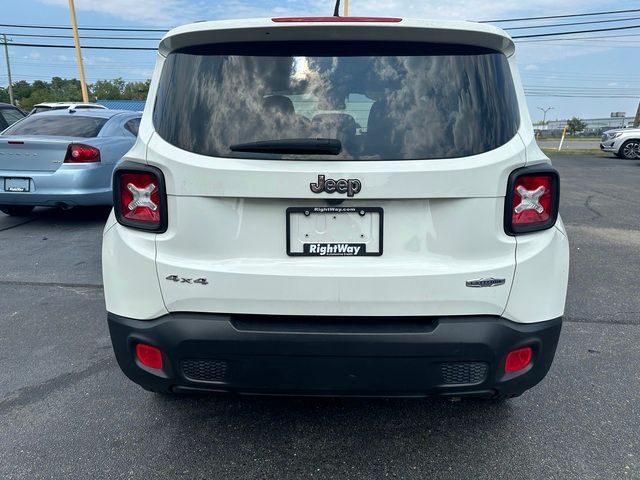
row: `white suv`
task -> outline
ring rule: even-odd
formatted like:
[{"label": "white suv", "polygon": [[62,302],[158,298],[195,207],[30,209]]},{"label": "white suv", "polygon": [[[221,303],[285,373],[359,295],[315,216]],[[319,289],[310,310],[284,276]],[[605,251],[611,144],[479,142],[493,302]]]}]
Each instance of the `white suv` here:
[{"label": "white suv", "polygon": [[85,103],[63,102],[43,102],[35,105],[29,113],[30,116],[34,114],[52,110],[61,110],[65,109],[72,110],[101,109],[108,109],[105,106],[93,103]]},{"label": "white suv", "polygon": [[619,158],[632,159],[640,159],[640,128],[631,128],[615,129],[604,132],[600,146],[601,150],[613,153]]},{"label": "white suv", "polygon": [[559,177],[535,142],[510,38],[496,27],[462,22],[330,17],[296,18],[198,23],[174,29],[163,38],[138,140],[114,175],[115,208],[104,230],[103,267],[108,321],[115,353],[124,374],[148,390],[167,393],[209,391],[270,394],[407,396],[444,395],[502,398],[518,395],[539,382],[551,366],[560,332],[568,277],[568,241],[558,213]]}]

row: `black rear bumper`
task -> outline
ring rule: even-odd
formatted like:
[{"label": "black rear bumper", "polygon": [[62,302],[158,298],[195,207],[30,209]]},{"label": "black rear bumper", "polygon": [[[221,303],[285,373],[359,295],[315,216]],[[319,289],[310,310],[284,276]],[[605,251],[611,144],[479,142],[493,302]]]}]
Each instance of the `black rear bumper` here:
[{"label": "black rear bumper", "polygon": [[[540,382],[551,367],[561,329],[561,318],[533,324],[520,324],[492,316],[403,318],[303,317],[176,313],[147,322],[108,314],[108,322],[115,353],[121,368],[130,379],[147,389],[155,391],[210,391],[263,394],[385,396],[467,395],[492,397],[518,395]],[[510,350],[530,345],[534,351],[532,364],[523,371],[513,374],[504,374],[505,356]],[[138,342],[158,347],[163,353],[163,370],[152,370],[140,364],[133,353]]]}]

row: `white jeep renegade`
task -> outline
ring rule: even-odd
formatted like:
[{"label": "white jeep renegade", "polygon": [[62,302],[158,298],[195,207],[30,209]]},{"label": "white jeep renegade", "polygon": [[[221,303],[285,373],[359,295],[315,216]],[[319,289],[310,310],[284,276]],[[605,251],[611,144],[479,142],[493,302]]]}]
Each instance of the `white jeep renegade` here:
[{"label": "white jeep renegade", "polygon": [[109,327],[117,360],[127,376],[148,390],[167,393],[209,391],[282,394],[396,396],[451,395],[502,398],[518,395],[541,381],[551,366],[560,333],[568,276],[568,241],[558,213],[559,177],[536,145],[515,60],[513,41],[502,31],[489,25],[385,18],[328,17],[206,22],[175,28],[163,38],[137,143],[114,174],[115,208],[104,230],[103,267]]}]

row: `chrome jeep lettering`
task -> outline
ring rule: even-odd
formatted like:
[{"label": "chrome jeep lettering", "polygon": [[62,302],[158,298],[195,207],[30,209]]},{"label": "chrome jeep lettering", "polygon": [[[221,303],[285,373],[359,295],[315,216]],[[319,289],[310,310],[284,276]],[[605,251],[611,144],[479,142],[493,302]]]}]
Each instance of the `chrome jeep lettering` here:
[{"label": "chrome jeep lettering", "polygon": [[330,194],[334,193],[347,194],[348,197],[353,197],[361,191],[362,185],[358,179],[341,179],[337,180],[331,179],[326,179],[325,175],[318,175],[317,183],[311,183],[310,188],[313,193],[320,193],[324,192]]}]

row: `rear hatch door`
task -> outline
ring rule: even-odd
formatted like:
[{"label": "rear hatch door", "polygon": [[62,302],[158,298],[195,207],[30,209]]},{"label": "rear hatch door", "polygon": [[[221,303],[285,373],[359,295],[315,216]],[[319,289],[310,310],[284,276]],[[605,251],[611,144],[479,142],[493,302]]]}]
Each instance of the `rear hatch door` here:
[{"label": "rear hatch door", "polygon": [[[280,45],[259,43],[201,45],[168,54],[158,87],[153,118],[156,131],[149,143],[147,162],[162,169],[167,182],[169,231],[157,237],[157,268],[165,303],[170,311],[320,315],[501,315],[506,305],[515,268],[515,240],[503,232],[503,215],[507,178],[512,170],[525,164],[524,146],[518,134],[520,114],[509,61],[501,52],[479,47],[455,45],[376,42],[301,42]],[[304,138],[340,141],[339,154],[275,152],[231,148],[241,143]],[[326,255],[328,247],[342,249],[339,255]]]}]

